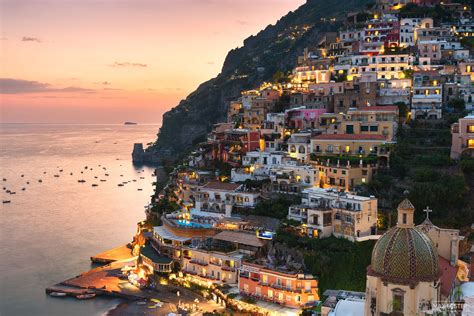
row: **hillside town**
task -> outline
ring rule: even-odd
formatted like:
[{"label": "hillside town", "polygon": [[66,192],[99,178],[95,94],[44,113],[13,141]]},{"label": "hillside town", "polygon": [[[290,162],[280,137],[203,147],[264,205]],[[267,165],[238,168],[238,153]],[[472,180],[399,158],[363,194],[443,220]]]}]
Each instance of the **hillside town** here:
[{"label": "hillside town", "polygon": [[[473,52],[474,21],[470,4],[445,0],[377,0],[372,10],[349,13],[340,31],[326,33],[312,46],[301,51],[291,72],[277,72],[272,81],[242,92],[238,98],[229,102],[226,121],[214,125],[211,132],[178,164],[172,166],[167,184],[159,186],[146,211],[148,220],[141,224],[133,245],[142,273],[131,277],[140,288],[164,281],[198,291],[228,309],[256,315],[433,315],[474,315],[474,252],[471,217],[465,216],[462,225],[444,220],[434,225],[439,205],[423,203],[413,182],[392,176],[400,170],[402,146],[414,140],[406,135],[419,135],[414,148],[425,153],[417,162],[426,168],[415,171],[418,177],[431,177],[434,169],[442,174],[467,174],[474,169],[474,65]],[[335,266],[342,263],[318,260],[320,254],[310,248],[319,242],[335,253],[338,244],[351,249],[368,246],[368,264],[355,272],[363,278],[359,283],[335,283],[336,275],[324,275],[324,265]],[[431,164],[423,160],[431,153],[442,156],[448,163]],[[448,148],[435,136],[448,131]],[[136,145],[134,155],[141,155],[142,145]],[[381,186],[382,176],[389,180]]]}]

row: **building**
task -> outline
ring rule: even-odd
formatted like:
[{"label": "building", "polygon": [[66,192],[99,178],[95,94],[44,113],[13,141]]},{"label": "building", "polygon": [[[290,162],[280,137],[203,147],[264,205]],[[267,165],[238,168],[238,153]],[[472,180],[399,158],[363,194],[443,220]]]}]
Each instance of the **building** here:
[{"label": "building", "polygon": [[195,247],[183,247],[183,258],[182,271],[189,275],[189,279],[194,282],[202,285],[217,284],[237,284],[238,280],[238,270],[241,265],[241,261],[244,256],[232,243],[227,243],[215,240],[210,243],[201,243]]},{"label": "building", "polygon": [[308,236],[316,238],[324,238],[332,235],[345,238],[354,241],[362,237],[368,237],[376,234],[377,212],[377,200],[374,196],[368,197],[364,197],[343,192],[339,192],[333,189],[314,188],[310,188],[303,191],[301,204],[290,206],[287,218],[298,221],[306,225]]},{"label": "building", "polygon": [[325,109],[308,109],[305,107],[299,107],[297,108],[293,108],[285,111],[285,121],[287,129],[297,130],[312,129],[316,128],[319,116],[328,111]]},{"label": "building", "polygon": [[279,271],[276,269],[253,263],[243,262],[240,271],[238,284],[240,293],[243,295],[289,307],[300,309],[304,307],[307,303],[313,302],[319,300],[318,291],[318,281],[313,275],[287,271]]},{"label": "building", "polygon": [[168,273],[172,272],[173,264],[173,259],[163,256],[159,255],[157,251],[152,247],[150,245],[146,245],[140,249],[140,253],[139,257],[143,265],[147,267],[150,272],[159,274],[160,273]]},{"label": "building", "polygon": [[310,151],[311,139],[314,133],[312,132],[298,132],[292,134],[288,140],[288,152],[289,156],[303,162],[307,161],[309,156]]},{"label": "building", "polygon": [[399,110],[397,106],[372,106],[368,107],[364,107],[357,109],[349,109],[346,118],[343,122],[342,127],[342,131],[347,134],[378,135],[384,136],[388,140],[394,140],[395,138],[398,125],[399,114]]},{"label": "building", "polygon": [[442,90],[441,77],[437,71],[416,71],[413,76],[413,92],[411,108],[411,115],[413,119],[421,119],[425,118],[432,119],[440,119],[442,115]]},{"label": "building", "polygon": [[191,211],[191,216],[194,217],[230,217],[234,208],[254,208],[260,198],[260,193],[258,192],[246,190],[243,184],[217,182],[210,182],[197,189],[195,207]]},{"label": "building", "polygon": [[318,174],[317,170],[310,165],[293,162],[278,166],[272,167],[269,174],[271,183],[271,188],[273,192],[276,192],[290,194],[297,194],[302,192],[306,188],[317,185]]},{"label": "building", "polygon": [[451,126],[452,142],[451,151],[451,155],[450,155],[452,159],[458,159],[464,155],[474,157],[474,115],[471,114],[463,118],[459,119],[459,121]]},{"label": "building", "polygon": [[[413,219],[415,209],[409,200],[405,199],[398,205],[398,218],[397,225],[386,232],[376,243],[373,250],[371,264],[367,270],[367,279],[365,315],[419,315],[433,313],[433,306],[440,301],[449,301],[449,296],[453,291],[457,268],[450,266],[449,260],[457,261],[457,250],[452,249],[457,247],[459,232],[448,231],[444,232],[432,226],[426,220],[421,226],[415,227]],[[429,236],[436,237],[433,241]],[[451,258],[447,260],[443,256]]]},{"label": "building", "polygon": [[324,134],[316,136],[311,139],[311,152],[314,158],[322,158],[340,155],[372,158],[379,161],[379,163],[388,164],[388,160],[390,152],[390,142],[386,140],[386,136],[375,134],[346,134]]},{"label": "building", "polygon": [[360,161],[356,163],[348,161],[345,163],[336,157],[334,158],[321,159],[317,158],[309,162],[312,167],[318,172],[318,176],[316,180],[316,185],[322,188],[333,188],[339,191],[344,191],[348,192],[354,190],[356,186],[368,183],[371,181],[377,170],[377,164],[373,163]]}]

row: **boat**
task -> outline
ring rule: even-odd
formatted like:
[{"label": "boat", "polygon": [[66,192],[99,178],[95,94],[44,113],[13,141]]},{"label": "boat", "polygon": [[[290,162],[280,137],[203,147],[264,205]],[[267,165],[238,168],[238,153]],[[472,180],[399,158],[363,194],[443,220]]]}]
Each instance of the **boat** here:
[{"label": "boat", "polygon": [[135,182],[138,180],[134,179],[131,181]]},{"label": "boat", "polygon": [[55,177],[60,177],[60,176],[56,174],[56,175],[53,176]]},{"label": "boat", "polygon": [[55,297],[63,297],[67,296],[67,293],[61,292],[50,292],[49,295]]},{"label": "boat", "polygon": [[30,184],[29,180],[28,182],[27,180],[26,184]]},{"label": "boat", "polygon": [[123,125],[137,125],[137,123],[136,122],[127,121],[123,123],[125,124]]},{"label": "boat", "polygon": [[24,177],[24,174],[22,174],[21,177]]},{"label": "boat", "polygon": [[140,177],[140,179],[145,179],[145,177]]},{"label": "boat", "polygon": [[42,173],[44,174],[48,173],[46,172],[46,171]]},{"label": "boat", "polygon": [[26,189],[27,188],[22,188],[22,191],[25,191]]},{"label": "boat", "polygon": [[95,297],[97,295],[93,293],[89,293],[91,294],[85,294],[77,295],[76,298],[79,299],[90,299]]},{"label": "boat", "polygon": [[141,188],[136,189],[139,191],[140,191],[144,190]]},{"label": "boat", "polygon": [[125,185],[121,183],[117,185],[119,186],[120,187],[124,186]]},{"label": "boat", "polygon": [[11,191],[10,190],[6,190],[6,193],[11,193]]},{"label": "boat", "polygon": [[106,182],[106,179],[100,179],[101,182]]},{"label": "boat", "polygon": [[11,201],[9,200],[3,200],[3,204],[11,203]]},{"label": "boat", "polygon": [[5,178],[3,178],[3,181],[7,181],[7,179]]},{"label": "boat", "polygon": [[11,191],[13,192],[11,192],[9,193],[13,195],[17,193],[15,191]]},{"label": "boat", "polygon": [[105,173],[105,176],[109,176],[109,174],[107,173]]},{"label": "boat", "polygon": [[93,177],[96,179],[99,177],[95,176]]},{"label": "boat", "polygon": [[99,185],[97,184],[92,184],[92,187],[97,187]]},{"label": "boat", "polygon": [[70,174],[71,175],[73,175],[72,171]]},{"label": "boat", "polygon": [[40,183],[42,183],[42,180],[40,179],[37,181]]},{"label": "boat", "polygon": [[59,172],[63,172],[63,169],[60,169]]},{"label": "boat", "polygon": [[77,181],[80,183],[84,183],[87,181],[82,179]]}]

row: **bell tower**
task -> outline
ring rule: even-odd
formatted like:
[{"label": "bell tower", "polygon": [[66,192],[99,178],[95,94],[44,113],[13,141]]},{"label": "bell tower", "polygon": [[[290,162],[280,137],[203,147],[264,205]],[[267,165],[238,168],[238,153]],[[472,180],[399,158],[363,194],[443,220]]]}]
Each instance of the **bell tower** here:
[{"label": "bell tower", "polygon": [[397,227],[404,228],[413,228],[414,226],[414,213],[415,209],[411,202],[406,198],[398,205],[397,210],[398,212]]}]

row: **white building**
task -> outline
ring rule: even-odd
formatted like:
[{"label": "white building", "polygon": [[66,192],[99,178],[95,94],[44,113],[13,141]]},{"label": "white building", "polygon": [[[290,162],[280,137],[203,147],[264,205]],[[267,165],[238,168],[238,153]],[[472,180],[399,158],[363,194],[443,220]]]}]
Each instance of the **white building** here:
[{"label": "white building", "polygon": [[243,184],[216,182],[210,182],[197,189],[196,195],[195,208],[190,211],[192,217],[200,216],[203,217],[231,217],[234,207],[249,208],[255,207],[260,198],[260,192],[246,191]]},{"label": "white building", "polygon": [[377,212],[377,200],[374,196],[368,197],[360,196],[337,191],[333,189],[325,189],[313,187],[303,191],[303,195],[300,205],[294,205],[290,206],[287,218],[299,221],[306,224],[308,235],[312,237],[328,237],[332,235],[346,238],[350,240],[356,240],[362,237],[368,237],[376,234]]}]

